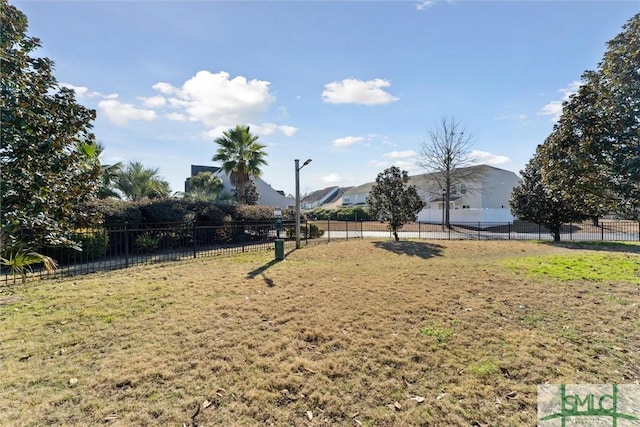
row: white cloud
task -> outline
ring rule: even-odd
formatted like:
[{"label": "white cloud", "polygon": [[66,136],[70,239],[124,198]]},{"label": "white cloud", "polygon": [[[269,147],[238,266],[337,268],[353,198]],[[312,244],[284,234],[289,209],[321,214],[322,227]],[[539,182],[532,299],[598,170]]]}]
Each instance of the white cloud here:
[{"label": "white cloud", "polygon": [[264,123],[260,124],[250,124],[250,128],[252,132],[260,136],[266,136],[274,134],[276,132],[280,132],[287,136],[292,136],[296,133],[298,129],[294,127],[290,126],[283,125],[279,125],[272,123]]},{"label": "white cloud", "polygon": [[152,108],[156,108],[163,107],[167,105],[167,99],[161,96],[154,96],[152,97],[141,97],[137,98],[142,101],[145,106]]},{"label": "white cloud", "polygon": [[118,125],[126,125],[129,120],[139,120],[152,121],[157,118],[156,112],[152,110],[147,110],[139,109],[130,104],[122,103],[114,99],[100,101],[98,104],[99,109],[102,111],[109,120]]},{"label": "white cloud", "polygon": [[296,133],[297,133],[298,130],[299,129],[292,126],[284,125],[279,126],[279,128],[280,131],[287,136],[292,136]]},{"label": "white cloud", "polygon": [[500,116],[497,117],[496,120],[514,120],[519,121],[523,123],[528,123],[528,116],[525,114],[521,114],[514,113],[510,114],[504,114]]},{"label": "white cloud", "polygon": [[334,147],[342,148],[354,145],[359,144],[364,141],[365,137],[353,136],[349,136],[341,138],[335,139],[332,143]]},{"label": "white cloud", "polygon": [[383,89],[388,87],[392,84],[387,80],[377,79],[365,81],[354,79],[343,79],[345,80],[333,82],[326,84],[322,96],[323,101],[332,104],[347,104],[351,103],[355,104],[372,105],[376,105],[385,104],[397,101],[399,98],[393,96]]},{"label": "white cloud", "polygon": [[369,167],[377,169],[381,169],[389,167],[389,163],[387,162],[376,160],[370,160],[368,164]]},{"label": "white cloud", "polygon": [[474,163],[479,164],[498,165],[507,163],[511,161],[510,157],[500,155],[496,155],[485,151],[474,150],[470,153],[470,157],[474,158]]},{"label": "white cloud", "polygon": [[185,115],[180,113],[174,112],[170,113],[168,113],[164,116],[169,120],[176,121],[187,121],[188,119]]},{"label": "white cloud", "polygon": [[242,76],[231,78],[229,74],[222,71],[215,74],[205,70],[197,73],[179,88],[164,82],[157,83],[152,87],[159,92],[169,97],[169,105],[188,117],[190,121],[199,121],[210,127],[232,127],[239,123],[247,123],[256,118],[269,107],[275,99],[269,91],[270,82],[259,80],[248,80]]},{"label": "white cloud", "polygon": [[169,84],[164,82],[160,82],[153,85],[152,88],[166,95],[170,95],[174,93],[174,88]]},{"label": "white cloud", "polygon": [[90,91],[87,87],[81,86],[76,86],[69,83],[65,83],[61,82],[58,86],[68,88],[73,90],[78,98],[91,98],[101,96],[99,92],[94,91]]},{"label": "white cloud", "polygon": [[550,102],[541,108],[537,115],[547,115],[551,116],[553,121],[557,121],[562,113],[563,103],[569,99],[571,95],[577,92],[582,83],[579,81],[574,81],[569,84],[568,87],[560,89],[561,90],[557,91],[563,94],[562,100],[555,100]]},{"label": "white cloud", "polygon": [[395,151],[383,154],[383,157],[395,159],[408,158],[414,158],[418,156],[417,152],[413,150],[406,150],[402,151]]},{"label": "white cloud", "polygon": [[416,5],[416,9],[419,10],[423,10],[436,4],[436,0],[424,0],[422,1]]},{"label": "white cloud", "polygon": [[557,101],[552,101],[542,107],[538,114],[541,115],[550,115],[554,121],[558,120],[562,112],[563,105],[563,101],[559,100],[555,100]]},{"label": "white cloud", "polygon": [[332,184],[341,182],[343,180],[341,175],[337,173],[334,173],[327,175],[320,178],[320,181],[326,184]]}]

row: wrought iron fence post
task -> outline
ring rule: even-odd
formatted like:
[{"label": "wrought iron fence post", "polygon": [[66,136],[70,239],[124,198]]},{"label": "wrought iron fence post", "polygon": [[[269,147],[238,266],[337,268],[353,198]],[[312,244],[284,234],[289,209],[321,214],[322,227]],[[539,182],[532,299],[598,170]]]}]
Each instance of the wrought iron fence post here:
[{"label": "wrought iron fence post", "polygon": [[508,223],[508,240],[511,240],[511,223]]},{"label": "wrought iron fence post", "polygon": [[308,240],[310,232],[309,224],[307,219],[305,219],[305,224],[304,222],[306,232],[305,233],[305,245],[308,245]]},{"label": "wrought iron fence post", "polygon": [[360,220],[360,230],[361,238],[364,239],[363,228],[363,222],[364,221]]},{"label": "wrought iron fence post", "polygon": [[346,236],[346,240],[348,240],[348,234],[349,224],[347,220],[345,220],[345,224]]},{"label": "wrought iron fence post", "polygon": [[129,268],[129,254],[128,245],[129,247],[128,238],[128,221],[125,221],[124,226],[124,240],[125,260],[125,268]]},{"label": "wrought iron fence post", "polygon": [[192,224],[192,241],[193,257],[194,259],[197,258],[197,251],[196,246],[197,248],[196,238],[197,240],[196,231],[196,225],[195,220]]},{"label": "wrought iron fence post", "polygon": [[330,242],[330,220],[328,217],[327,222],[327,241]]},{"label": "wrought iron fence post", "polygon": [[601,240],[604,241],[604,224],[601,223],[600,225],[601,229]]},{"label": "wrought iron fence post", "polygon": [[245,219],[241,220],[241,235],[240,237],[241,241],[242,251],[244,254],[245,250]]}]

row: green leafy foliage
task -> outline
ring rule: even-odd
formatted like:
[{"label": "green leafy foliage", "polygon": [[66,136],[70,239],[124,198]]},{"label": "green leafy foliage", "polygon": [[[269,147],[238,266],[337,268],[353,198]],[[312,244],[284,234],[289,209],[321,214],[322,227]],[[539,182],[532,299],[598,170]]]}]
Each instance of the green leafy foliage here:
[{"label": "green leafy foliage", "polygon": [[541,168],[543,157],[537,153],[528,163],[523,171],[521,171],[522,180],[512,191],[510,202],[512,214],[523,220],[543,225],[549,229],[555,241],[560,241],[560,231],[563,224],[586,219],[587,215],[580,212],[571,199],[565,199],[562,193],[549,188],[542,179]]},{"label": "green leafy foliage", "polygon": [[70,238],[78,244],[80,251],[72,248],[61,246],[49,248],[43,248],[42,253],[55,259],[60,260],[86,261],[98,259],[106,254],[109,244],[109,236],[103,228],[97,228],[93,229],[83,229],[77,230],[71,233]]},{"label": "green leafy foliage", "polygon": [[[325,230],[321,228],[316,224],[311,223],[307,225],[300,225],[300,233],[302,238],[310,239],[319,238],[323,236],[325,232]],[[295,238],[295,227],[290,227],[286,229],[286,233],[288,238]]]},{"label": "green leafy foliage", "polygon": [[607,50],[596,71],[586,71],[582,77],[582,87],[564,104],[562,114],[551,135],[542,146],[541,154],[546,158],[542,165],[542,176],[545,183],[553,191],[562,194],[562,198],[584,206],[583,211],[595,215],[613,212],[637,219],[640,209],[640,121],[638,117],[640,107],[640,13],[624,24],[623,31],[607,44]]},{"label": "green leafy foliage", "polygon": [[210,171],[203,171],[188,179],[187,190],[184,194],[184,198],[188,200],[198,201],[213,202],[223,199],[225,195],[223,191],[224,186],[221,178]]},{"label": "green leafy foliage", "polygon": [[255,196],[251,194],[245,194],[250,185],[251,177],[259,177],[261,174],[260,166],[268,164],[265,159],[266,153],[264,150],[265,146],[258,143],[258,136],[252,135],[249,126],[236,125],[236,127],[223,132],[223,136],[214,141],[220,146],[212,159],[215,162],[222,162],[221,168],[225,173],[229,174],[231,184],[236,187],[236,193],[238,202],[242,204],[247,202],[247,198],[251,199]]},{"label": "green leafy foliage", "polygon": [[308,217],[315,220],[351,220],[364,221],[371,220],[372,218],[368,209],[363,207],[354,207],[330,209],[319,207],[306,212]]},{"label": "green leafy foliage", "polygon": [[86,211],[90,211],[101,217],[105,224],[121,224],[128,223],[132,225],[136,225],[141,223],[143,219],[142,213],[139,208],[140,203],[117,199],[109,198],[108,199],[92,200],[82,203],[78,208]]},{"label": "green leafy foliage", "polygon": [[0,224],[5,234],[3,251],[21,251],[51,245],[73,244],[65,237],[73,228],[95,222],[89,213],[74,209],[79,203],[96,196],[101,174],[94,135],[90,132],[96,112],[76,103],[74,90],[59,86],[53,75],[53,64],[50,59],[31,56],[41,45],[39,39],[27,36],[27,17],[5,0],[0,0],[0,45],[1,49],[0,78],[1,83],[0,110],[1,115],[0,138],[0,192],[2,199],[0,206]]},{"label": "green leafy foliage", "polygon": [[135,242],[135,247],[138,252],[145,253],[154,251],[158,249],[160,239],[151,235],[151,233],[142,233],[136,237]]},{"label": "green leafy foliage", "polygon": [[40,265],[48,271],[54,271],[57,267],[57,263],[53,258],[36,252],[21,250],[20,251],[12,252],[5,257],[0,257],[0,265],[7,267],[13,276],[13,281],[15,285],[17,275],[20,276],[23,284],[26,282],[27,276],[33,270],[33,266]]},{"label": "green leafy foliage", "polygon": [[414,222],[417,218],[417,214],[425,207],[425,202],[420,198],[414,185],[408,185],[408,173],[394,166],[392,166],[379,174],[367,198],[367,202],[370,207],[370,215],[374,218],[378,218],[382,221],[389,222],[388,227],[394,233],[395,240],[399,240],[397,232],[405,223]]},{"label": "green leafy foliage", "polygon": [[158,168],[146,168],[139,162],[129,162],[127,165],[117,176],[115,187],[129,200],[136,201],[144,199],[160,199],[167,198],[171,192],[169,183],[161,178],[158,174]]}]

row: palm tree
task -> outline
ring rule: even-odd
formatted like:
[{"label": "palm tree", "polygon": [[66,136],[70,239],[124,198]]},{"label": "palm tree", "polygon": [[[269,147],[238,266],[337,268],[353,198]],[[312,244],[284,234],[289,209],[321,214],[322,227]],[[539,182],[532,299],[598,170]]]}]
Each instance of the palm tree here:
[{"label": "palm tree", "polygon": [[[120,198],[120,197],[115,188],[119,176],[123,170],[123,165],[121,161],[113,164],[100,164],[101,170],[101,181],[99,185],[98,194],[98,199],[105,199],[111,197]],[[96,156],[100,156],[104,150],[104,144],[97,142],[97,151]]]},{"label": "palm tree", "polygon": [[231,184],[236,187],[239,203],[245,203],[245,191],[252,177],[259,177],[261,174],[260,166],[268,164],[265,159],[267,153],[263,150],[266,146],[257,143],[258,137],[251,134],[249,126],[236,125],[236,127],[223,132],[224,136],[216,139],[215,142],[220,146],[212,160],[222,162],[222,170],[229,175]]},{"label": "palm tree", "polygon": [[167,198],[170,194],[170,187],[168,182],[159,177],[157,168],[146,168],[139,162],[129,162],[125,169],[119,174],[115,186],[128,200],[136,201],[145,198],[153,199],[156,198]]},{"label": "palm tree", "polygon": [[186,200],[206,201],[217,201],[224,195],[223,190],[224,185],[222,179],[218,176],[209,171],[203,171],[190,178],[188,185],[188,191],[182,194]]}]

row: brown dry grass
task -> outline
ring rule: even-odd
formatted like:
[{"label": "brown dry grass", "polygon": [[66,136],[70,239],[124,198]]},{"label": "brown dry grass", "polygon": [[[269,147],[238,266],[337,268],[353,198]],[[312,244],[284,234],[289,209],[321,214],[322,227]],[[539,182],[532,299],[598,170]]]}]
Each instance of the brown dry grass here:
[{"label": "brown dry grass", "polygon": [[272,262],[273,253],[255,253],[223,258],[208,258],[60,281],[48,281],[3,289],[0,295],[0,361],[4,369],[0,382],[0,425],[201,426],[307,425],[432,426],[486,425],[519,426],[536,424],[536,384],[546,383],[628,383],[640,380],[638,284],[625,282],[561,281],[531,277],[504,266],[503,259],[526,255],[564,253],[577,250],[530,242],[443,241],[433,242],[355,240],[310,246],[289,254],[283,262]]}]

